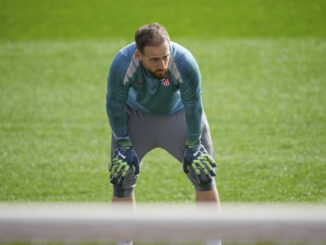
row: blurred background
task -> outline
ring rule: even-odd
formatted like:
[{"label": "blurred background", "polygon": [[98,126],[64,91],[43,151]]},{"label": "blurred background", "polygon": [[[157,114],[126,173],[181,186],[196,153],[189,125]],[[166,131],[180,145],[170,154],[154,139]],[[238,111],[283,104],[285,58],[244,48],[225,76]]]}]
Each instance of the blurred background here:
[{"label": "blurred background", "polygon": [[[139,26],[152,22],[158,22],[166,27],[172,39],[191,51],[199,64],[202,75],[202,90],[204,106],[210,125],[218,167],[216,180],[222,202],[300,202],[325,203],[326,199],[326,95],[326,0],[213,0],[199,1],[191,0],[139,1],[57,0],[0,0],[0,201],[20,202],[43,201],[63,201],[110,202],[112,194],[112,188],[108,180],[108,167],[111,131],[105,109],[106,80],[111,62],[118,50],[133,41],[135,31]],[[156,149],[145,157],[135,194],[139,202],[194,202],[194,190],[184,173],[181,164],[161,149]]]},{"label": "blurred background", "polygon": [[90,39],[95,40],[102,39],[121,39],[132,41],[135,30],[142,25],[152,22],[159,22],[167,28],[173,38],[186,37],[194,39],[221,38],[263,38],[296,37],[325,37],[326,33],[325,26],[325,2],[321,0],[304,1],[300,0],[273,1],[269,0],[247,0],[243,1],[239,0],[228,1],[224,0],[187,1],[183,0],[175,1],[168,0],[162,1],[149,1],[145,0],[133,1],[91,1],[81,0],[77,1],[69,0],[52,1],[48,0],[42,1],[38,0],[18,1],[1,0],[1,38],[8,40],[71,39]]}]

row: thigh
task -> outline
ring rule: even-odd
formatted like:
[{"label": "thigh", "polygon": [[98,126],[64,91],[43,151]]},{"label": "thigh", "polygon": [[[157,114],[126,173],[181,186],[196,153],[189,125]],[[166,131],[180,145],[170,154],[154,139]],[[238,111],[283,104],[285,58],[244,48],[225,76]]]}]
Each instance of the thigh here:
[{"label": "thigh", "polygon": [[[183,162],[186,141],[187,135],[187,126],[185,116],[185,111],[180,112],[172,115],[161,121],[160,126],[160,136],[159,147],[161,147],[167,151],[177,159],[181,162]],[[213,144],[211,139],[209,125],[205,113],[203,113],[202,120],[201,142],[209,154],[213,157],[214,155],[213,148]]]},{"label": "thigh", "polygon": [[[128,129],[128,134],[132,143],[133,147],[136,152],[140,162],[146,153],[155,148],[160,147],[166,150],[178,160],[183,162],[187,133],[187,127],[184,110],[181,111],[172,115],[164,116],[154,116],[145,114],[127,106],[126,107]],[[214,156],[213,147],[208,122],[205,113],[203,113],[202,120],[201,145],[203,144],[208,153],[213,157]],[[111,151],[111,156],[117,144],[115,137],[112,134]]]},{"label": "thigh", "polygon": [[[152,116],[142,113],[126,105],[125,112],[126,110],[127,120],[128,134],[130,138],[133,147],[137,155],[140,163],[145,154],[157,146],[157,131],[155,127],[156,121],[155,123],[156,118]],[[117,140],[112,133],[111,150],[111,158],[115,148],[117,145]]]}]

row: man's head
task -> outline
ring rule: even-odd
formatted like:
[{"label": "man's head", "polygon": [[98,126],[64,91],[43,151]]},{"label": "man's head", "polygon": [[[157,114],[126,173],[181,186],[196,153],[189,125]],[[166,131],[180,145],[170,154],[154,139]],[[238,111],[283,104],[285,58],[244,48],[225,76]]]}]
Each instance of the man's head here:
[{"label": "man's head", "polygon": [[170,55],[170,38],[167,32],[164,27],[157,23],[153,23],[141,27],[136,31],[135,35],[136,49],[137,47],[136,54],[137,58],[141,61],[145,69],[152,74],[155,78],[160,79],[164,79],[167,73]]}]

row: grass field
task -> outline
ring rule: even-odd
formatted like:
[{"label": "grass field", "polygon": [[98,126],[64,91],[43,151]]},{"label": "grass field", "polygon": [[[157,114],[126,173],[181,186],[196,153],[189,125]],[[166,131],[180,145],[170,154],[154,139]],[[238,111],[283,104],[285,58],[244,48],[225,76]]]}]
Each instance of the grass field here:
[{"label": "grass field", "polygon": [[27,1],[13,0],[0,0],[0,8],[0,37],[8,38],[16,40],[37,39],[55,39],[64,37],[66,39],[77,39],[84,38],[89,39],[126,38],[132,41],[134,32],[139,26],[149,22],[158,21],[166,26],[172,37],[206,38],[217,37],[266,37],[270,38],[279,37],[326,37],[326,20],[325,16],[326,4],[325,0],[312,0],[308,1],[302,0],[207,0],[203,2],[198,0],[159,0],[155,1],[141,0],[133,1],[129,0],[115,1],[110,0],[98,1],[78,0],[78,4],[73,0],[61,0],[57,1],[47,0],[31,0]]},{"label": "grass field", "polygon": [[[204,106],[209,119],[218,163],[217,183],[223,201],[325,201],[326,194],[325,167],[325,79],[326,45],[323,39],[281,39],[275,40],[253,39],[225,39],[205,41],[178,40],[192,51],[197,59],[203,75],[203,94]],[[106,77],[111,60],[118,49],[127,43],[122,41],[27,41],[21,42],[2,42],[0,47],[2,80],[1,85],[1,104],[6,106],[1,108],[1,187],[0,196],[2,201],[106,201],[110,199],[111,187],[108,183],[107,170],[110,131],[105,110]],[[179,163],[162,150],[156,150],[148,155],[145,159],[136,194],[139,201],[193,201],[193,191]]]},{"label": "grass field", "polygon": [[[207,1],[205,5],[198,1],[156,1],[150,5],[148,1],[80,1],[64,0],[58,1],[42,0],[18,1],[0,0],[0,201],[19,202],[50,201],[79,202],[109,202],[112,195],[112,188],[108,181],[107,167],[109,159],[110,131],[105,107],[106,79],[110,65],[117,51],[133,40],[133,34],[137,26],[156,20],[166,26],[172,38],[190,50],[198,61],[201,70],[204,107],[209,121],[218,165],[216,180],[222,202],[326,202],[326,19],[326,2],[321,0],[306,1],[298,0],[281,1],[235,0]],[[135,194],[139,202],[194,202],[194,192],[179,163],[161,149],[156,149],[145,157]]]}]

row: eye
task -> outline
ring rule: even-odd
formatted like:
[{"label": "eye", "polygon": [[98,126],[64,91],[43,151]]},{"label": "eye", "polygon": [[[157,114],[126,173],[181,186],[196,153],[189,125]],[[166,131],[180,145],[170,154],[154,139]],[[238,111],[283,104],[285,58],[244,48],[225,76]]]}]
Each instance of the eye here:
[{"label": "eye", "polygon": [[153,62],[155,62],[159,61],[159,58],[151,58],[150,60]]}]

